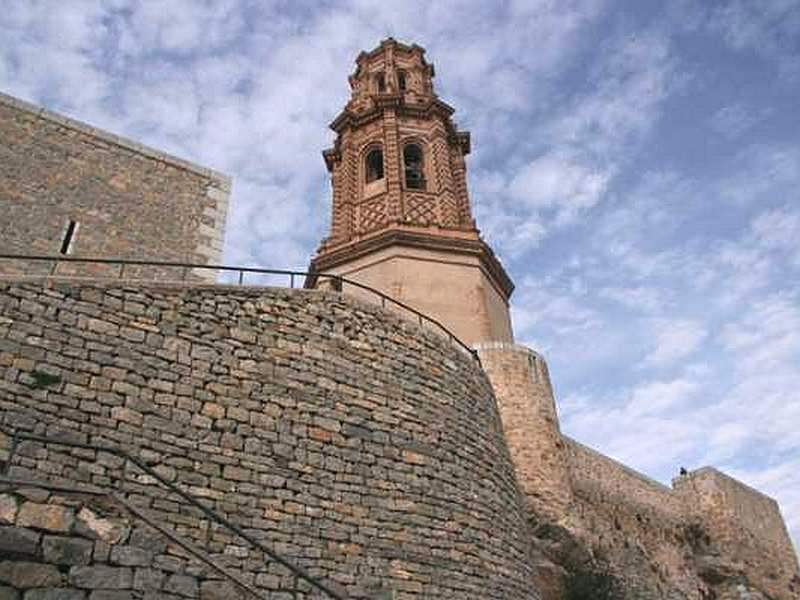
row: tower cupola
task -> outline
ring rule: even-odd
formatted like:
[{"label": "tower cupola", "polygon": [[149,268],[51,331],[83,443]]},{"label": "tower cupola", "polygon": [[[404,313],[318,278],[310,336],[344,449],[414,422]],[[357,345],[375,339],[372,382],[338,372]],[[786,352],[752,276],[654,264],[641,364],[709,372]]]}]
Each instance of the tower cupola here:
[{"label": "tower cupola", "polygon": [[[376,288],[436,318],[469,343],[495,340],[510,341],[512,337],[507,303],[514,286],[497,258],[480,236],[471,212],[467,189],[465,156],[470,152],[470,133],[458,130],[451,117],[455,110],[437,97],[433,87],[434,66],[426,61],[424,49],[417,45],[406,45],[389,37],[373,50],[357,56],[355,72],[349,77],[352,97],[330,126],[338,134],[333,147],[323,152],[333,187],[333,207],[330,234],[323,241],[311,264],[311,273],[336,273]],[[311,276],[308,286],[316,286],[316,278]]]}]

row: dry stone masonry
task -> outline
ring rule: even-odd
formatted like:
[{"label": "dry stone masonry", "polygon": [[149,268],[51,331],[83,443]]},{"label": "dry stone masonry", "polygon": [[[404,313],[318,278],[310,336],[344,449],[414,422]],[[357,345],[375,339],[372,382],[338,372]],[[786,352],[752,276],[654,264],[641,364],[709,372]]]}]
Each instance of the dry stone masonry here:
[{"label": "dry stone masonry", "polygon": [[[537,599],[531,580],[530,543],[523,507],[489,382],[474,358],[439,336],[374,307],[332,293],[268,289],[135,287],[60,285],[49,288],[32,283],[0,289],[0,416],[3,426],[121,448],[158,468],[160,473],[241,526],[255,533],[275,550],[358,598]],[[47,444],[21,443],[8,474],[15,479],[42,480],[78,490],[85,486],[118,489],[184,538],[209,548],[209,554],[258,590],[280,591],[280,577],[251,548],[168,497],[158,487],[137,479],[120,483],[122,464],[90,452],[69,452]],[[22,589],[15,578],[0,570],[0,583]]]}]

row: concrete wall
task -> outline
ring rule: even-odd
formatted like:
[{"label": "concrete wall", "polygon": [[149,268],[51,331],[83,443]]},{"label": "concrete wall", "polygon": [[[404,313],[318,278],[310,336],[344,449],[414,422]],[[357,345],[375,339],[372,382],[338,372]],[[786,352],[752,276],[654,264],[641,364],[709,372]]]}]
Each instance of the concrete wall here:
[{"label": "concrete wall", "polygon": [[[0,286],[0,421],[6,426],[122,447],[158,468],[167,477],[257,535],[288,558],[345,588],[355,598],[535,599],[524,510],[490,384],[475,360],[440,337],[372,306],[329,292],[207,286],[187,288],[58,285],[51,289],[29,283]],[[262,591],[277,591],[269,570],[242,541],[188,513],[145,480],[135,480],[127,494],[187,539],[209,544],[209,552]],[[12,477],[46,479],[69,486],[109,485],[121,469],[89,453],[69,453],[30,443],[11,468]],[[61,378],[44,386],[38,372]]]},{"label": "concrete wall", "polygon": [[[220,263],[230,184],[228,177],[0,94],[0,231],[0,253],[59,254],[69,221],[78,223],[70,251],[72,255],[150,259],[199,263]],[[34,267],[0,262],[0,273],[41,271]],[[179,272],[173,270],[171,278],[178,278]],[[127,275],[134,276],[137,270],[131,269]],[[62,274],[71,269],[62,265]]]}]

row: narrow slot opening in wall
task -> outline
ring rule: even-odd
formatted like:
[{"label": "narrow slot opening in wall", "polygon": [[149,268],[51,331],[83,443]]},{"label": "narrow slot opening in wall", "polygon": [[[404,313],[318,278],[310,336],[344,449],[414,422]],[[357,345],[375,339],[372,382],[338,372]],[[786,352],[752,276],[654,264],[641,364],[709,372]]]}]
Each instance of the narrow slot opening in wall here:
[{"label": "narrow slot opening in wall", "polygon": [[70,253],[72,244],[77,230],[78,224],[76,221],[70,220],[65,230],[60,249],[60,254],[65,255]]}]

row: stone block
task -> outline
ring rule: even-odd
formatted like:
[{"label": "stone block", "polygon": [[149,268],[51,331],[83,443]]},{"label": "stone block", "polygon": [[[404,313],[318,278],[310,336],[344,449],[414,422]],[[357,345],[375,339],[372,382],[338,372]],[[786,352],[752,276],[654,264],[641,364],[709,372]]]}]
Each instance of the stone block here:
[{"label": "stone block", "polygon": [[4,583],[21,590],[25,590],[35,588],[57,586],[62,582],[62,575],[56,567],[51,565],[30,562],[16,561],[4,561],[0,563],[0,584]]},{"label": "stone block", "polygon": [[118,590],[131,589],[133,581],[133,573],[131,568],[127,567],[115,567],[100,565],[98,566],[89,566],[71,567],[69,574],[69,579],[70,583],[78,587],[87,589]]},{"label": "stone block", "polygon": [[41,535],[33,530],[16,527],[0,527],[0,556],[7,559],[35,559],[39,554],[39,543]]},{"label": "stone block", "polygon": [[8,494],[0,494],[0,524],[13,524],[15,521],[18,509],[18,502],[15,496]]},{"label": "stone block", "polygon": [[153,552],[147,549],[133,546],[119,545],[112,548],[110,558],[111,562],[118,565],[127,566],[148,566],[152,563]]},{"label": "stone block", "polygon": [[45,535],[43,541],[43,553],[46,561],[53,564],[74,566],[87,565],[91,562],[92,554],[94,547],[93,542],[85,539]]},{"label": "stone block", "polygon": [[86,529],[99,539],[109,544],[113,545],[121,542],[127,537],[129,530],[124,524],[100,517],[88,508],[84,507],[78,512],[77,518]]},{"label": "stone block", "polygon": [[124,591],[102,590],[91,591],[88,600],[136,600],[137,597],[133,591]]},{"label": "stone block", "polygon": [[24,502],[20,508],[17,518],[17,524],[18,526],[57,532],[68,532],[74,522],[74,513],[72,509],[66,507],[54,505],[41,504],[33,502]]},{"label": "stone block", "polygon": [[199,594],[199,585],[196,577],[188,575],[173,574],[168,577],[164,585],[164,591],[188,598],[198,598]]},{"label": "stone block", "polygon": [[149,568],[136,568],[134,576],[134,589],[138,591],[152,592],[161,590],[166,576],[162,571]]},{"label": "stone block", "polygon": [[25,593],[23,600],[86,600],[86,592],[82,590],[63,588],[43,588],[31,590]]},{"label": "stone block", "polygon": [[202,582],[200,586],[200,600],[226,600],[240,597],[244,594],[243,590],[234,584],[227,581],[212,580]]},{"label": "stone block", "polygon": [[0,585],[0,600],[20,600],[20,593],[15,589],[11,587],[3,585]]}]

